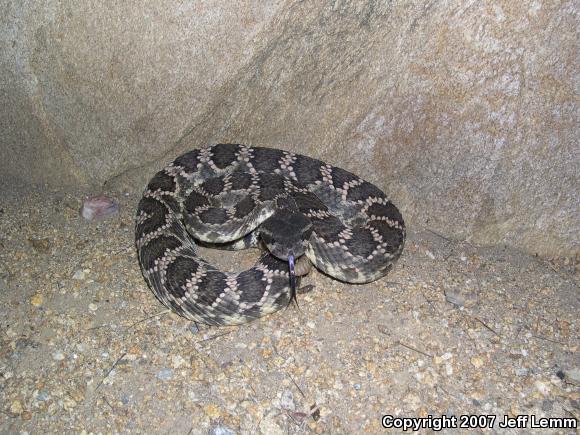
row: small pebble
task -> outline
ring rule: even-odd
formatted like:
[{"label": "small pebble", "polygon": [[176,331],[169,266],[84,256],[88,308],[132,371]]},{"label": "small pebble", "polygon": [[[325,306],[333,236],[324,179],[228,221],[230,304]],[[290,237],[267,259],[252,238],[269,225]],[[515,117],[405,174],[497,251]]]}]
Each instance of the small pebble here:
[{"label": "small pebble", "polygon": [[573,368],[575,369],[565,370],[563,371],[565,375],[565,377],[574,382],[578,384],[580,384],[580,369],[578,368]]},{"label": "small pebble", "polygon": [[223,426],[219,426],[211,429],[209,433],[211,434],[209,435],[235,435],[235,432],[231,429],[227,427]]},{"label": "small pebble", "polygon": [[186,362],[186,361],[182,356],[178,355],[174,355],[173,357],[172,355],[172,367],[175,369],[182,367]]},{"label": "small pebble", "polygon": [[85,279],[86,276],[89,271],[88,269],[80,269],[75,271],[72,277],[72,279],[77,280],[81,280]]},{"label": "small pebble", "polygon": [[114,199],[104,195],[100,195],[89,198],[84,201],[79,214],[86,220],[102,219],[119,213],[119,205]]},{"label": "small pebble", "polygon": [[205,413],[209,418],[214,419],[220,418],[222,417],[222,413],[219,407],[212,403],[209,403],[203,407]]},{"label": "small pebble", "polygon": [[35,238],[29,238],[28,240],[31,244],[34,250],[41,253],[45,254],[50,252],[50,242],[48,238],[41,238],[43,239]]},{"label": "small pebble", "polygon": [[36,293],[31,299],[30,301],[32,305],[37,307],[42,305],[43,301],[43,297],[41,294],[37,293]]},{"label": "small pebble", "polygon": [[64,355],[61,351],[58,351],[53,354],[53,359],[57,361],[61,361],[64,360],[65,356]]},{"label": "small pebble", "polygon": [[14,400],[11,405],[10,408],[10,412],[15,415],[19,415],[22,414],[23,410],[23,408],[22,404],[20,400]]},{"label": "small pebble", "polygon": [[88,306],[89,310],[95,312],[98,308],[98,306],[96,304],[92,303],[91,302]]},{"label": "small pebble", "polygon": [[36,400],[39,401],[44,401],[48,400],[50,396],[46,390],[41,390],[36,397]]},{"label": "small pebble", "polygon": [[156,377],[161,380],[163,381],[171,379],[173,376],[173,370],[168,368],[164,368],[157,373]]},{"label": "small pebble", "polygon": [[445,363],[445,367],[446,373],[447,376],[451,376],[453,373],[453,366],[451,364],[447,363]]},{"label": "small pebble", "polygon": [[445,294],[446,301],[454,305],[459,307],[463,307],[465,304],[465,299],[458,293],[453,292],[449,291],[446,291]]},{"label": "small pebble", "polygon": [[263,417],[258,426],[261,433],[266,434],[283,434],[286,432],[277,422],[276,418],[276,414],[273,410],[267,414],[267,415]]},{"label": "small pebble", "polygon": [[292,391],[291,391],[287,389],[282,392],[280,399],[280,407],[283,409],[293,411],[295,410],[295,405]]},{"label": "small pebble", "polygon": [[483,366],[484,362],[482,358],[478,356],[475,356],[470,359],[471,364],[476,368],[479,368]]},{"label": "small pebble", "polygon": [[548,396],[550,392],[550,388],[548,385],[541,381],[536,381],[534,384],[534,385],[539,392],[544,396]]}]

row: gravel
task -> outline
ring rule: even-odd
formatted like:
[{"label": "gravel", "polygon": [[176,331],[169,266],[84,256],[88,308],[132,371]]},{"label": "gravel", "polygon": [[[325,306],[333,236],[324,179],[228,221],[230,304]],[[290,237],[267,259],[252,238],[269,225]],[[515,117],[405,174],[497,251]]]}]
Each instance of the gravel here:
[{"label": "gravel", "polygon": [[[107,191],[120,204],[120,213],[99,221],[86,222],[77,214],[85,194],[38,190],[3,194],[0,202],[0,312],[2,323],[0,341],[0,433],[76,432],[87,433],[329,433],[382,432],[381,416],[418,417],[471,414],[504,416],[579,417],[579,258],[539,258],[504,247],[477,247],[466,241],[452,241],[417,224],[409,226],[409,237],[403,256],[391,275],[369,285],[346,285],[313,271],[306,280],[315,290],[299,297],[299,308],[293,306],[242,327],[214,328],[193,324],[167,311],[156,301],[140,274],[133,242],[133,218],[138,197]],[[203,252],[218,264],[247,268],[257,257],[256,252],[216,253]],[[494,433],[517,433],[499,429],[496,421]]]}]

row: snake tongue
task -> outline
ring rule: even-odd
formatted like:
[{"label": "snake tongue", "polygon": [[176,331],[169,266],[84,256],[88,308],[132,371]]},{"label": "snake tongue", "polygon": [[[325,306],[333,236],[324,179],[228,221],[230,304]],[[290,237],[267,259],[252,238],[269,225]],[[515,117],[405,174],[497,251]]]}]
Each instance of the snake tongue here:
[{"label": "snake tongue", "polygon": [[296,303],[297,302],[296,297],[296,284],[295,263],[295,259],[293,253],[288,254],[289,274],[290,278],[291,300],[292,300]]}]

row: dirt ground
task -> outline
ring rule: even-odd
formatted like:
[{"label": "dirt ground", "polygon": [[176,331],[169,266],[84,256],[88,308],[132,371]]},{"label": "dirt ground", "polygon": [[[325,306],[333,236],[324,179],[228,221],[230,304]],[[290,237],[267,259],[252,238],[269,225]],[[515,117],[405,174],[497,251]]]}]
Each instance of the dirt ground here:
[{"label": "dirt ground", "polygon": [[[84,195],[43,191],[11,192],[4,190],[0,199],[0,433],[146,433],[197,434],[382,433],[383,416],[424,419],[404,421],[432,425],[445,419],[453,428],[442,433],[530,433],[532,420],[552,425],[569,424],[580,416],[580,391],[578,258],[538,258],[503,247],[481,248],[464,241],[452,241],[426,227],[410,226],[404,254],[391,275],[369,285],[344,285],[313,270],[304,282],[316,286],[313,291],[299,297],[299,308],[293,306],[242,327],[212,328],[194,324],[164,310],[147,287],[139,271],[133,239],[134,213],[138,197],[112,193],[121,203],[121,214],[99,222],[86,222],[77,215]],[[257,258],[256,252],[205,254],[223,266],[248,267]],[[500,428],[504,418],[520,416],[520,428]],[[535,433],[576,433],[576,429],[535,429]],[[462,423],[477,429],[458,428]],[[493,424],[492,430],[478,429]]]}]

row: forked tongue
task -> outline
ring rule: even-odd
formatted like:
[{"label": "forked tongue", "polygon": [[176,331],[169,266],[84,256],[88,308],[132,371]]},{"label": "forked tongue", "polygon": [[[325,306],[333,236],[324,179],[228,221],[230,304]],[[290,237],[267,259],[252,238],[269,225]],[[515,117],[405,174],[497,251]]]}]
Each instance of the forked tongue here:
[{"label": "forked tongue", "polygon": [[289,271],[290,281],[291,295],[291,299],[296,303],[297,303],[296,294],[296,285],[295,264],[295,259],[293,253],[290,253],[288,256]]}]

